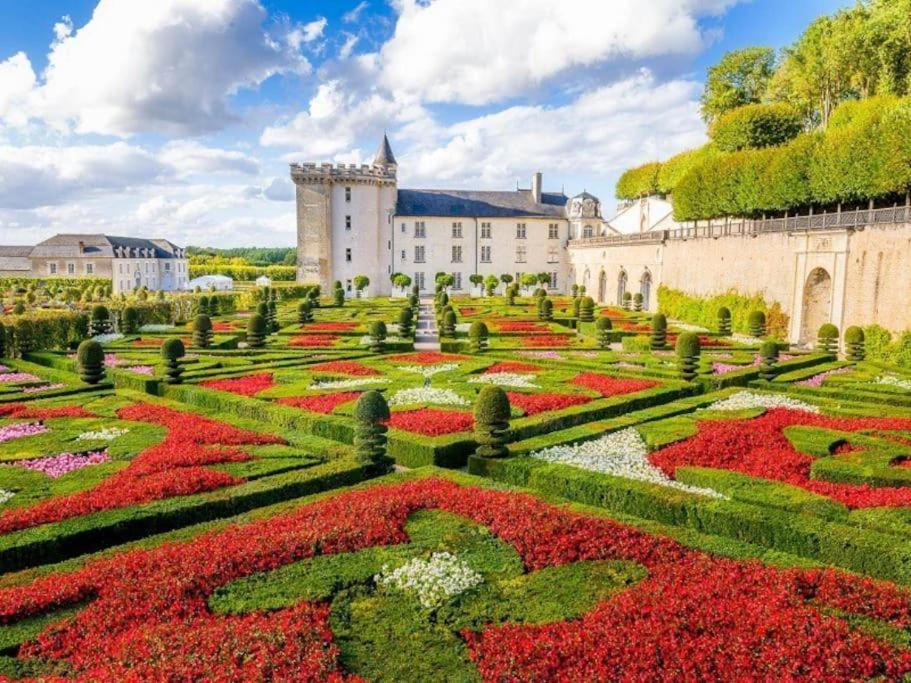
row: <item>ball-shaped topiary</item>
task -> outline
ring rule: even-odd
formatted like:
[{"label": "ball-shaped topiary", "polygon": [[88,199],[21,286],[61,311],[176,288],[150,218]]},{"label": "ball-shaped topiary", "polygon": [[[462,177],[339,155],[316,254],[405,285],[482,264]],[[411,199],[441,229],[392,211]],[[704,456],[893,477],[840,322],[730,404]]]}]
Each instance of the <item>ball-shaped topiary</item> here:
[{"label": "ball-shaped topiary", "polygon": [[248,321],[246,336],[246,342],[250,348],[261,348],[265,345],[265,341],[267,333],[267,326],[266,319],[258,313],[251,316]]},{"label": "ball-shaped topiary", "polygon": [[475,422],[474,433],[478,446],[475,454],[480,457],[493,458],[502,457],[508,454],[507,444],[511,411],[509,400],[502,388],[492,385],[487,385],[480,391],[474,407],[474,414]]},{"label": "ball-shaped topiary", "polygon": [[760,338],[766,335],[766,317],[764,312],[759,310],[754,310],[749,313],[748,318],[748,322],[749,334],[754,337]]},{"label": "ball-shaped topiary", "polygon": [[336,307],[340,307],[344,306],[345,300],[345,291],[341,288],[337,288],[333,290],[333,302]]},{"label": "ball-shaped topiary", "polygon": [[661,313],[657,313],[652,317],[650,337],[650,348],[653,350],[659,350],[664,348],[667,343],[667,320],[665,315]]},{"label": "ball-shaped topiary", "polygon": [[313,321],[312,304],[310,299],[306,298],[298,303],[298,322],[302,325]]},{"label": "ball-shaped topiary", "polygon": [[623,293],[622,302],[622,306],[624,310],[630,310],[632,302],[632,296],[631,292],[627,291]]},{"label": "ball-shaped topiary", "polygon": [[584,322],[594,322],[594,300],[590,296],[586,296],[582,297],[579,309],[579,319]]},{"label": "ball-shaped topiary", "polygon": [[732,333],[731,312],[727,307],[721,306],[717,312],[717,321],[718,333],[723,336],[730,336]]},{"label": "ball-shaped topiary", "polygon": [[636,292],[633,297],[633,307],[636,312],[641,311],[643,307],[643,303],[644,299],[642,293]]},{"label": "ball-shaped topiary", "polygon": [[607,316],[600,316],[595,323],[596,330],[596,334],[599,345],[602,349],[608,348],[611,342],[612,322]]},{"label": "ball-shaped topiary", "polygon": [[441,331],[444,337],[454,337],[457,323],[457,318],[455,312],[450,308],[444,312],[442,318],[442,326]]},{"label": "ball-shaped topiary", "polygon": [[364,393],[358,398],[354,409],[355,431],[354,443],[356,458],[365,467],[374,472],[382,473],[390,470],[392,461],[388,458],[386,448],[387,439],[386,434],[388,429],[384,422],[389,419],[390,415],[388,404],[380,392],[372,390]]},{"label": "ball-shaped topiary", "polygon": [[129,335],[136,334],[139,330],[139,314],[136,308],[132,306],[128,306],[123,309],[121,316],[121,331],[125,334]]},{"label": "ball-shaped topiary", "polygon": [[97,305],[93,307],[91,314],[90,333],[93,336],[104,334],[111,331],[110,318],[110,313],[107,307],[101,305]]},{"label": "ball-shaped topiary", "polygon": [[847,360],[854,362],[864,361],[865,357],[865,335],[862,328],[855,326],[851,326],[845,330],[844,338],[846,355]]},{"label": "ball-shaped topiary", "polygon": [[539,313],[539,319],[543,321],[551,321],[553,318],[553,302],[548,298],[540,298]]},{"label": "ball-shaped topiary", "polygon": [[168,338],[161,347],[161,355],[165,364],[166,384],[180,384],[182,381],[181,376],[183,372],[183,367],[179,364],[179,359],[185,355],[185,348],[183,342],[178,338]]},{"label": "ball-shaped topiary", "polygon": [[469,328],[469,334],[470,346],[475,353],[480,353],[487,349],[489,335],[489,331],[487,325],[481,321],[474,321]]},{"label": "ball-shaped topiary", "polygon": [[86,340],[81,343],[77,349],[77,365],[78,373],[83,382],[93,385],[97,384],[104,380],[105,376],[104,357],[104,350],[99,342],[92,340]]},{"label": "ball-shaped topiary", "polygon": [[696,378],[698,370],[698,363],[701,350],[700,343],[698,335],[692,332],[684,332],[679,335],[676,342],[676,353],[678,357],[678,364],[681,376],[685,381],[691,381]]},{"label": "ball-shaped topiary", "polygon": [[398,318],[398,332],[400,337],[409,337],[412,335],[414,327],[414,317],[413,308],[406,306],[400,310]]},{"label": "ball-shaped topiary", "polygon": [[210,347],[213,338],[212,323],[208,315],[200,314],[195,317],[193,324],[192,338],[194,346],[205,349]]},{"label": "ball-shaped topiary", "polygon": [[837,353],[839,332],[837,327],[834,324],[826,323],[819,328],[817,338],[817,350],[824,353],[832,354]]},{"label": "ball-shaped topiary", "polygon": [[766,381],[771,381],[774,377],[776,373],[776,368],[779,358],[779,348],[777,342],[769,340],[764,342],[760,347],[759,353],[760,357],[760,378]]},{"label": "ball-shaped topiary", "polygon": [[369,331],[370,342],[369,347],[372,352],[378,353],[382,352],[384,342],[387,336],[387,327],[383,321],[373,321],[370,326]]}]

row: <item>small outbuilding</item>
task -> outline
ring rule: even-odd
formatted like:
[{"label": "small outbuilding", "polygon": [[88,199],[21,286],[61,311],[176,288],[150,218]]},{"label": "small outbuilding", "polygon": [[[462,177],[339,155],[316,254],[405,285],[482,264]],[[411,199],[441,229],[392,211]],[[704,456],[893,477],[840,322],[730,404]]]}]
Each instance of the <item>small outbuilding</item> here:
[{"label": "small outbuilding", "polygon": [[263,275],[259,277],[255,280],[257,287],[269,287],[272,285],[272,281],[267,275]]},{"label": "small outbuilding", "polygon": [[223,275],[204,275],[193,279],[188,282],[186,288],[192,291],[198,287],[203,291],[229,291],[233,289],[234,278]]}]

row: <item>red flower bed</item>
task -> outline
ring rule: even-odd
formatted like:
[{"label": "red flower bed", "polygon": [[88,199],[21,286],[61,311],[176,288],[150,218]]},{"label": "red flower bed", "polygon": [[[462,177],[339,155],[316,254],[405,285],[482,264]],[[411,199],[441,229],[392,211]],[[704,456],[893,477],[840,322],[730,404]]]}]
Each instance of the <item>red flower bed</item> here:
[{"label": "red flower bed", "polygon": [[0,417],[16,419],[34,419],[39,420],[59,418],[81,418],[94,417],[94,415],[80,406],[38,407],[22,403],[9,403],[0,405]]},{"label": "red flower bed", "polygon": [[620,329],[624,331],[629,331],[641,333],[649,333],[651,329],[650,325],[646,324],[639,324],[628,322],[624,322],[620,324]]},{"label": "red flower bed", "polygon": [[272,373],[260,373],[237,378],[203,381],[200,386],[211,389],[228,392],[249,397],[275,386]]},{"label": "red flower bed", "polygon": [[164,441],[140,452],[128,465],[92,489],[43,501],[33,506],[6,510],[0,516],[0,534],[107,510],[125,507],[167,498],[205,492],[244,481],[219,471],[208,469],[206,465],[250,460],[249,454],[234,448],[213,448],[217,445],[226,446],[253,444],[282,443],[279,437],[246,431],[199,415],[150,404],[134,404],[121,409],[117,415],[122,419],[158,424],[169,429]]},{"label": "red flower bed", "polygon": [[530,347],[564,347],[569,345],[570,336],[566,335],[553,335],[545,335],[529,336],[522,338],[521,343]]},{"label": "red flower bed", "polygon": [[574,385],[584,387],[600,393],[603,397],[608,397],[628,394],[646,390],[660,385],[656,381],[612,377],[592,372],[585,372],[578,375],[570,382]]},{"label": "red flower bed", "polygon": [[529,322],[513,321],[515,322],[503,322],[498,325],[498,330],[501,332],[519,332],[523,333],[528,332],[545,333],[549,331],[549,327],[544,324]]},{"label": "red flower bed", "polygon": [[832,418],[803,411],[784,409],[771,409],[761,416],[747,420],[707,420],[698,422],[699,431],[697,435],[651,454],[650,461],[670,476],[674,476],[677,467],[689,465],[729,470],[793,485],[833,499],[851,508],[911,506],[911,487],[873,487],[866,485],[836,483],[811,479],[812,457],[798,452],[784,434],[784,428],[797,425],[849,432],[865,430],[911,430],[911,419],[889,418]]},{"label": "red flower bed", "polygon": [[[705,347],[727,347],[732,345],[732,343],[726,339],[715,337],[710,337],[706,335],[699,335],[700,346]],[[678,335],[672,333],[667,335],[667,343],[672,346],[675,345]]]},{"label": "red flower bed", "polygon": [[533,364],[516,361],[502,361],[494,364],[485,369],[484,373],[525,373],[542,372],[543,368]]},{"label": "red flower bed", "polygon": [[356,400],[360,396],[360,392],[341,392],[337,393],[317,395],[301,397],[284,397],[277,400],[278,403],[318,413],[331,414],[337,406]]},{"label": "red flower bed", "polygon": [[291,347],[302,347],[306,348],[319,347],[331,347],[339,337],[334,334],[316,334],[314,335],[303,335],[294,337],[287,343]]},{"label": "red flower bed", "polygon": [[460,315],[467,317],[475,316],[478,312],[478,309],[474,307],[463,307],[459,309]]},{"label": "red flower bed", "polygon": [[322,372],[342,374],[350,376],[371,376],[380,375],[380,372],[359,362],[353,361],[332,361],[311,366],[307,369],[314,372]]},{"label": "red flower bed", "polygon": [[149,550],[134,550],[95,560],[74,571],[36,577],[30,584],[0,589],[0,623],[13,624],[34,615],[85,602],[73,617],[51,625],[20,649],[20,658],[49,661],[79,680],[339,680],[343,673],[329,627],[327,608],[302,602],[292,608],[238,616],[211,613],[206,601],[219,586],[320,554],[348,553],[375,546],[406,543],[405,522],[418,509],[440,509],[470,519],[515,548],[529,572],[581,561],[632,561],[646,568],[648,577],[602,601],[579,619],[535,626],[509,624],[461,634],[484,680],[840,680],[897,679],[911,670],[911,652],[850,626],[837,612],[881,620],[900,630],[911,626],[911,593],[906,589],[828,569],[778,569],[758,563],[710,556],[602,517],[588,517],[515,492],[483,490],[435,478],[344,493],[299,507],[295,511]]},{"label": "red flower bed", "polygon": [[423,352],[395,355],[387,357],[387,361],[394,363],[425,365],[431,365],[441,363],[458,362],[468,360],[468,356],[435,352]]},{"label": "red flower bed", "polygon": [[133,341],[131,345],[138,347],[158,347],[162,346],[164,342],[164,338],[141,338]]},{"label": "red flower bed", "polygon": [[401,430],[428,436],[436,436],[454,433],[470,431],[475,423],[472,413],[442,410],[434,408],[423,408],[414,410],[392,412],[390,418],[386,423],[390,427]]},{"label": "red flower bed", "polygon": [[506,392],[511,405],[519,407],[529,416],[545,412],[559,410],[572,406],[584,404],[593,400],[586,396],[575,394],[541,393],[537,394],[531,394],[516,392]]},{"label": "red flower bed", "polygon": [[351,331],[357,329],[360,323],[352,322],[322,322],[320,323],[312,323],[302,326],[301,329],[308,332],[334,332]]},{"label": "red flower bed", "polygon": [[212,332],[232,332],[236,331],[236,324],[234,323],[221,321],[217,321],[212,323]]}]

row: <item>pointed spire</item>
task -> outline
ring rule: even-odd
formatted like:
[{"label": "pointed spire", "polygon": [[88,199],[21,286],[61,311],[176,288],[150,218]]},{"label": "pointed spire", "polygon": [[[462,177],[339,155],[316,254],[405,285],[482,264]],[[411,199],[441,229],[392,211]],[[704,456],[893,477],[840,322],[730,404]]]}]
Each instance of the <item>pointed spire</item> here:
[{"label": "pointed spire", "polygon": [[384,130],[383,139],[379,147],[373,163],[374,166],[381,166],[388,167],[397,165],[397,163],[387,136]]}]

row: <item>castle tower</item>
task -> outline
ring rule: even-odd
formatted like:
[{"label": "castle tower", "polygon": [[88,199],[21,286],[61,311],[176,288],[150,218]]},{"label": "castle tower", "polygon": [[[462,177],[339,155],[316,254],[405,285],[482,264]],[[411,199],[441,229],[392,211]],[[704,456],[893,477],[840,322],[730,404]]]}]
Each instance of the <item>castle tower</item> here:
[{"label": "castle tower", "polygon": [[298,254],[298,283],[319,284],[324,292],[330,292],[335,281],[340,281],[348,294],[353,295],[352,279],[357,275],[365,275],[370,278],[369,292],[373,295],[387,294],[392,290],[390,285],[392,216],[395,209],[397,193],[396,169],[397,163],[385,133],[373,163],[369,165],[318,163],[291,164],[291,177],[296,187]]}]

